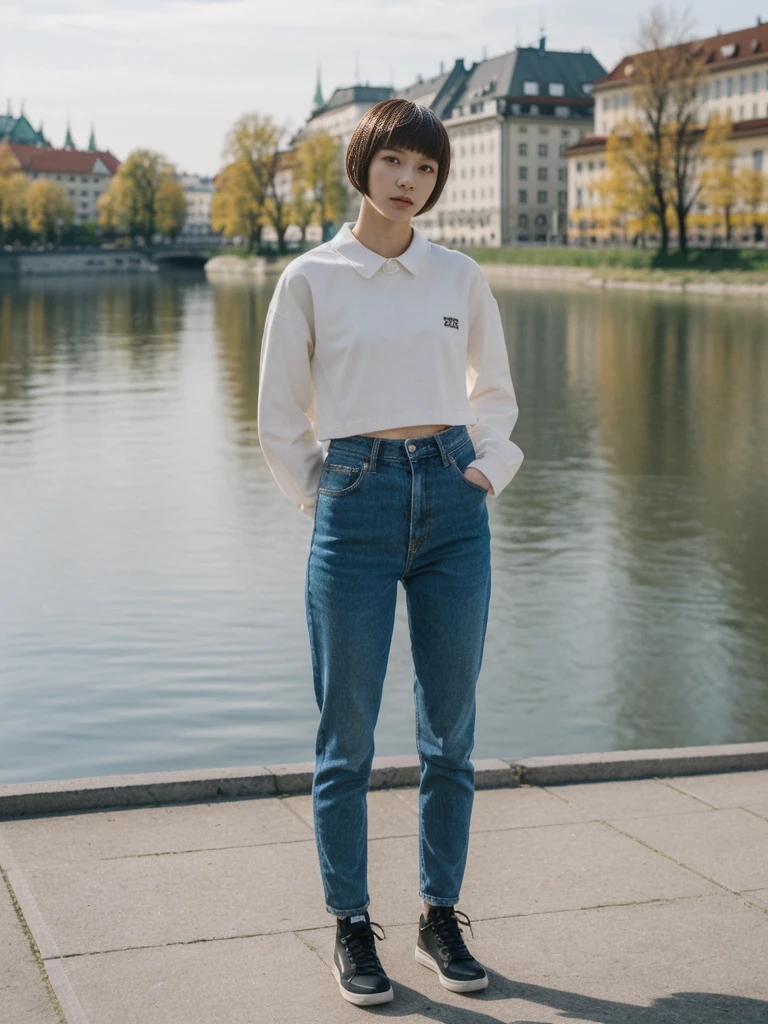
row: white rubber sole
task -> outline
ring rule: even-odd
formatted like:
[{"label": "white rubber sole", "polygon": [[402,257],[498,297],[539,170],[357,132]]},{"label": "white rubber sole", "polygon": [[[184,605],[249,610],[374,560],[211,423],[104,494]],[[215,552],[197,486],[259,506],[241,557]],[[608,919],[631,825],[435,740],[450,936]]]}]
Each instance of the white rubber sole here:
[{"label": "white rubber sole", "polygon": [[489,980],[487,974],[484,978],[462,982],[456,981],[447,978],[443,975],[434,959],[417,945],[415,949],[415,957],[416,961],[437,973],[441,984],[449,990],[455,992],[466,992],[484,989],[488,986]]},{"label": "white rubber sole", "polygon": [[367,995],[352,993],[345,989],[341,983],[341,976],[335,961],[331,964],[334,976],[337,980],[342,997],[353,1004],[362,1006],[369,1005],[373,1005],[392,1001],[394,997],[394,993],[391,984],[388,991],[377,993],[372,993]]}]

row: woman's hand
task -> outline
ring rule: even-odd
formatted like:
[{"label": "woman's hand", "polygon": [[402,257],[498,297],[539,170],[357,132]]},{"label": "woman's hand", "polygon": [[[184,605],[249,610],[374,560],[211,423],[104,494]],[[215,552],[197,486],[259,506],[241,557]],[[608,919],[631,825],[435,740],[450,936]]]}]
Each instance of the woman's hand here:
[{"label": "woman's hand", "polygon": [[492,486],[489,480],[480,470],[475,467],[469,467],[463,472],[466,478],[483,487],[492,494],[493,494]]}]

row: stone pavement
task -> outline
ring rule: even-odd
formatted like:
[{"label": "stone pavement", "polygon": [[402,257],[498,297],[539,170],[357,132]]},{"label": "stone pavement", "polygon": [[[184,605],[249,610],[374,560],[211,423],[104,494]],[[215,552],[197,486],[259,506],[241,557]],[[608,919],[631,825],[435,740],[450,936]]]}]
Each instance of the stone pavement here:
[{"label": "stone pavement", "polygon": [[768,769],[628,780],[477,789],[471,841],[460,907],[471,919],[475,938],[465,929],[467,945],[489,970],[490,987],[467,995],[450,994],[414,957],[418,914],[417,789],[411,785],[368,792],[370,913],[387,934],[377,948],[396,992],[392,1003],[366,1009],[344,1002],[330,970],[335,921],[324,909],[308,793],[19,817],[0,821],[0,1023],[15,1024],[341,1024],[373,1016],[450,1024],[569,1022],[612,1024],[766,1024],[768,1020]]}]

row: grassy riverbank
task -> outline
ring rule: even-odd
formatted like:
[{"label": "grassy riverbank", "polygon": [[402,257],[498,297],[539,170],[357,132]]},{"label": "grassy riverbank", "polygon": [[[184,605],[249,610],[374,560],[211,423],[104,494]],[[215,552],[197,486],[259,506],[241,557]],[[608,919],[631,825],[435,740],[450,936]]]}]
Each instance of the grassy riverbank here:
[{"label": "grassy riverbank", "polygon": [[462,248],[464,252],[479,263],[506,266],[574,267],[594,271],[594,276],[607,280],[633,280],[654,283],[674,282],[678,284],[714,281],[737,284],[768,284],[768,250],[710,249],[691,249],[684,257],[676,251],[664,254],[654,249],[584,249],[577,247],[538,248],[530,247],[510,248]]}]

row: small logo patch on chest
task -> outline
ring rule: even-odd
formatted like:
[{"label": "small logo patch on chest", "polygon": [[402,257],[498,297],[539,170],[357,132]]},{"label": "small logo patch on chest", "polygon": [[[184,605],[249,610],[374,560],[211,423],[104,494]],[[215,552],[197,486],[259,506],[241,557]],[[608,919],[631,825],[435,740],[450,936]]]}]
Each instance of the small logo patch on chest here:
[{"label": "small logo patch on chest", "polygon": [[458,329],[459,327],[459,322],[457,318],[448,316],[444,316],[444,326],[446,326]]}]

